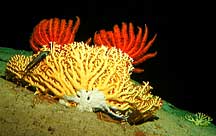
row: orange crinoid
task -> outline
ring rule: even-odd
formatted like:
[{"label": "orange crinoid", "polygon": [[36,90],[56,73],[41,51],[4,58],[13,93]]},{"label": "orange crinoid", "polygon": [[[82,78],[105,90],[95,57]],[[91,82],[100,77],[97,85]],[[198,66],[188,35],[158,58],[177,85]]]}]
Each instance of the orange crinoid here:
[{"label": "orange crinoid", "polygon": [[[141,27],[138,27],[138,32],[135,36],[133,24],[131,23],[129,23],[129,31],[126,24],[123,21],[121,31],[118,25],[114,25],[113,30],[114,31],[107,31],[103,29],[98,32],[99,33],[96,32],[94,36],[94,43],[97,45],[104,45],[110,47],[115,47],[120,49],[124,52],[128,54],[134,61],[133,60],[133,65],[136,65],[141,63],[145,61],[150,58],[155,57],[157,53],[157,51],[156,51],[152,53],[146,53],[154,42],[156,38],[157,34],[155,34],[153,38],[148,42],[147,43],[148,35],[148,29],[146,25],[145,26],[145,32],[143,35]],[[139,73],[144,71],[144,70],[139,68],[135,68],[134,71],[134,72]]]},{"label": "orange crinoid", "polygon": [[30,43],[31,47],[34,51],[34,52],[38,52],[42,46],[47,45],[47,46],[51,45],[48,43],[53,42],[55,42],[63,46],[64,44],[68,44],[74,42],[75,35],[79,27],[80,23],[80,19],[77,15],[77,20],[74,25],[73,22],[73,20],[69,19],[67,23],[65,19],[54,18],[48,19],[44,19],[39,22],[35,27],[30,39]]}]

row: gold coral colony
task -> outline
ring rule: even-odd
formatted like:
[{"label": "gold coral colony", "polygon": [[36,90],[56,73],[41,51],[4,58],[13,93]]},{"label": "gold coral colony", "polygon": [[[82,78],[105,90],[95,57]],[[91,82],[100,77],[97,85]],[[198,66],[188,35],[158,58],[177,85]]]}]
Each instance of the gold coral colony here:
[{"label": "gold coral colony", "polygon": [[[75,42],[62,46],[54,42],[50,42],[52,48],[48,48],[49,46],[43,46],[37,53],[30,56],[18,55],[12,56],[8,63],[6,68],[7,76],[15,78],[19,82],[25,82],[31,86],[36,87],[36,94],[48,94],[58,98],[60,103],[70,106],[69,102],[74,102],[76,107],[81,111],[87,111],[92,112],[99,109],[118,119],[127,120],[129,113],[134,110],[139,111],[143,118],[149,118],[162,106],[162,99],[151,94],[150,90],[153,89],[149,84],[149,82],[144,82],[141,84],[137,84],[132,81],[130,77],[134,68],[132,64],[133,60],[129,55],[114,47],[109,48],[106,46],[97,46],[93,45],[91,46],[82,42]],[[26,73],[26,67],[45,50],[51,52],[44,58],[37,62],[36,66],[35,66]]]}]

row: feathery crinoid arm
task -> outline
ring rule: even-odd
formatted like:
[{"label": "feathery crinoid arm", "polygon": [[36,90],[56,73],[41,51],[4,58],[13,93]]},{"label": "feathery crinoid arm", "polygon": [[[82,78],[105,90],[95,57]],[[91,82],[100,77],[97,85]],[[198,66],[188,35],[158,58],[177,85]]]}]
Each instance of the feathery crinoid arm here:
[{"label": "feathery crinoid arm", "polygon": [[[113,30],[114,31],[107,31],[104,29],[100,30],[100,31],[95,33],[94,37],[94,41],[95,45],[99,46],[103,45],[109,47],[109,48],[114,47],[115,47],[122,50],[122,51],[126,53],[132,58],[133,58],[133,65],[137,65],[144,62],[145,61],[156,56],[157,55],[157,51],[156,51],[152,53],[146,53],[153,44],[156,38],[157,34],[155,34],[153,38],[149,41],[147,41],[148,39],[148,28],[146,24],[145,27],[145,31],[143,35],[142,28],[140,27],[138,27],[138,32],[139,33],[135,34],[134,29],[134,27],[132,23],[129,23],[129,27],[124,21],[122,24],[122,28],[120,29],[118,25],[114,25]],[[144,70],[139,68],[136,68],[133,70],[135,73],[139,73],[144,71]]]},{"label": "feathery crinoid arm", "polygon": [[74,22],[71,18],[70,20],[69,18],[68,23],[66,19],[55,18],[45,19],[42,20],[35,26],[29,42],[30,42],[30,44],[35,53],[37,53],[42,47],[42,46],[46,45],[50,48],[48,44],[50,43],[48,42],[56,42],[56,43],[61,45],[64,46],[64,44],[69,44],[73,42],[74,42],[75,36],[78,30],[80,23],[80,19],[77,15],[76,19],[78,20],[74,23]]}]

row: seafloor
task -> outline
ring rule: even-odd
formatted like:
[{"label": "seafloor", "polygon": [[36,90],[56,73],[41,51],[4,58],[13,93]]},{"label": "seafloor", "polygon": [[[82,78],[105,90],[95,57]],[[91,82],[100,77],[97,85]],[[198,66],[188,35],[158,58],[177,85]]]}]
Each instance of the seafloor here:
[{"label": "seafloor", "polygon": [[186,111],[179,109],[173,105],[169,103],[164,100],[163,107],[156,113],[157,119],[152,121],[148,121],[138,125],[132,125],[125,123],[123,124],[111,122],[108,122],[98,119],[96,113],[82,112],[77,111],[76,108],[68,108],[56,102],[52,102],[46,99],[41,99],[33,94],[33,92],[25,88],[18,86],[11,82],[4,79],[6,63],[7,63],[10,57],[16,54],[31,54],[32,52],[16,50],[10,48],[6,48],[0,47],[0,119],[0,136],[216,136],[216,127],[213,123],[208,126],[197,126],[184,118],[185,115],[190,113]]}]

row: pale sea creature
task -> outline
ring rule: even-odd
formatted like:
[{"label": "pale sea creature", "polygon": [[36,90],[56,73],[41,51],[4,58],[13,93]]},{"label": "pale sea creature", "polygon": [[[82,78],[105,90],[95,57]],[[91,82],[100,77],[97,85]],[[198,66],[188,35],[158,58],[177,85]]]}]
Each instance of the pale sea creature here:
[{"label": "pale sea creature", "polygon": [[87,91],[83,89],[79,90],[81,91],[78,91],[76,96],[70,96],[64,95],[62,100],[61,98],[59,101],[59,102],[64,105],[69,106],[68,101],[72,101],[78,104],[77,107],[81,112],[87,111],[88,112],[93,112],[98,109],[108,113],[109,114],[115,117],[121,119],[125,119],[126,121],[126,116],[122,115],[118,112],[115,113],[114,110],[117,110],[113,107],[108,106],[106,102],[104,93],[103,92],[96,89],[91,91]]}]

